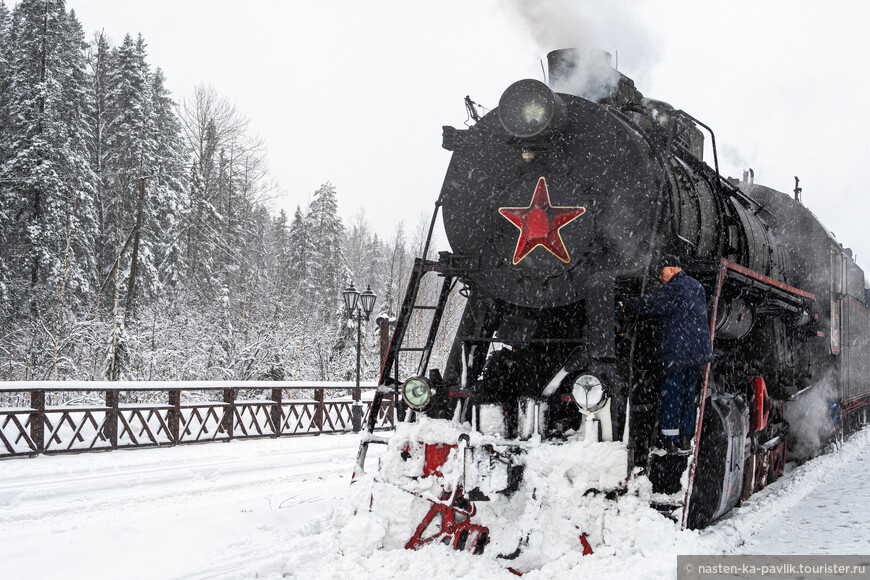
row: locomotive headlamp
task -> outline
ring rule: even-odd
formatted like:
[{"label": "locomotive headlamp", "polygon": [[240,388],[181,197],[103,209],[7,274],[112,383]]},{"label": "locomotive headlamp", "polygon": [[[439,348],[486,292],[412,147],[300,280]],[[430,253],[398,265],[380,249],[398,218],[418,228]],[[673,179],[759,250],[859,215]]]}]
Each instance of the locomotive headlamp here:
[{"label": "locomotive headlamp", "polygon": [[432,400],[433,396],[433,389],[431,384],[425,377],[412,377],[406,381],[402,387],[402,396],[403,400],[408,407],[417,411],[421,411],[428,407]]},{"label": "locomotive headlamp", "polygon": [[500,99],[498,109],[499,118],[504,129],[513,136],[521,138],[528,138],[540,135],[549,129],[558,128],[564,116],[564,106],[560,98],[542,82],[532,79],[525,79],[514,83],[504,92]]},{"label": "locomotive headlamp", "polygon": [[600,380],[593,375],[587,374],[583,374],[575,379],[572,391],[575,401],[581,410],[589,412],[599,410],[606,402],[606,396],[605,389]]}]

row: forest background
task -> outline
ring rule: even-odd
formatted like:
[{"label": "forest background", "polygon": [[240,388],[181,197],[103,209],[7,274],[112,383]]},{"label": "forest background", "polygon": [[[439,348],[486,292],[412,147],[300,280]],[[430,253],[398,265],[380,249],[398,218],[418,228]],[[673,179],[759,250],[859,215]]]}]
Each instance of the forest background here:
[{"label": "forest background", "polygon": [[[203,84],[177,102],[167,90],[162,70],[149,64],[146,40],[128,35],[116,47],[103,31],[88,39],[79,21],[63,0],[21,0],[11,10],[0,0],[0,357],[0,379],[9,380],[353,380],[356,360],[356,326],[345,316],[341,291],[351,282],[378,295],[374,313],[396,316],[415,256],[422,252],[429,217],[425,215],[409,234],[402,222],[386,236],[372,231],[362,210],[347,224],[339,217],[336,187],[325,181],[293,215],[270,213],[269,202],[278,190],[265,162],[265,144],[249,132],[246,116],[211,87]],[[379,342],[373,316],[363,327],[363,379],[374,380],[379,370]]]}]

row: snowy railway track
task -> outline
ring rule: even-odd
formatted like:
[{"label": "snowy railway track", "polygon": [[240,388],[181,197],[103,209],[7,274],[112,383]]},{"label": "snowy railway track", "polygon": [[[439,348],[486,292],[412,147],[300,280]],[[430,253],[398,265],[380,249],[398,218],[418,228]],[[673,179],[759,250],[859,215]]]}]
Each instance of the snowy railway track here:
[{"label": "snowy railway track", "polygon": [[[0,482],[0,507],[7,506],[7,510],[0,509],[0,523],[7,519],[24,520],[89,510],[95,507],[105,508],[119,505],[134,499],[147,502],[179,497],[178,483],[183,480],[186,484],[181,497],[209,493],[218,493],[265,484],[290,484],[314,477],[327,478],[348,477],[348,449],[340,448],[326,451],[312,450],[285,451],[266,456],[204,459],[186,461],[180,464],[151,461],[105,471],[77,473],[59,476],[55,473],[40,475],[27,474],[19,478],[3,478]],[[60,503],[69,506],[65,509],[51,507]],[[74,504],[67,503],[73,498],[79,498]]]},{"label": "snowy railway track", "polygon": [[283,557],[275,555],[275,547],[271,545],[248,553],[243,556],[236,555],[227,559],[209,564],[198,570],[171,577],[172,580],[219,580],[237,578],[246,578],[258,576],[262,577],[272,575],[284,575],[281,571],[284,566]]},{"label": "snowy railway track", "polygon": [[[182,464],[167,464],[163,461],[156,460],[151,462],[138,463],[129,468],[119,467],[108,473],[102,471],[98,473],[88,472],[59,478],[55,473],[48,473],[43,476],[30,474],[19,479],[6,477],[0,485],[0,493],[19,487],[30,488],[48,486],[55,487],[74,484],[83,484],[110,487],[109,482],[115,479],[125,479],[142,475],[151,476],[152,479],[160,480],[162,475],[167,473],[188,472],[194,473],[205,472],[212,468],[217,469],[224,473],[250,472],[260,470],[273,470],[277,467],[286,468],[299,465],[308,466],[312,458],[323,457],[324,452],[316,450],[296,450],[283,452],[263,457],[218,458],[186,461]],[[328,461],[332,462],[345,459],[348,450],[342,449],[328,450]]]},{"label": "snowy railway track", "polygon": [[164,578],[194,576],[222,561],[227,574],[214,570],[212,576],[243,577],[232,570],[250,569],[275,549],[290,530],[327,513],[346,492],[359,437],[352,435],[326,435],[313,437],[233,442],[113,453],[60,456],[4,462],[0,482],[0,559],[15,578],[49,578],[60,568],[68,578]]}]

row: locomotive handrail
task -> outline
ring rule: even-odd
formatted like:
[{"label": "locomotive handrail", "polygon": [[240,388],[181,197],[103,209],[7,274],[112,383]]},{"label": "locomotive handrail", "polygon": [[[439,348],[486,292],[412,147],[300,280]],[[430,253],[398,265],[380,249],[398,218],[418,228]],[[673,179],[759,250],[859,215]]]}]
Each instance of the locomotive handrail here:
[{"label": "locomotive handrail", "polygon": [[678,146],[674,148],[674,155],[706,178],[710,179],[710,185],[720,187],[726,189],[727,193],[741,200],[746,204],[755,209],[763,210],[764,208],[755,200],[748,196],[726,178],[719,174],[718,169],[715,170],[715,177],[709,173],[710,167],[703,161],[694,156],[691,152],[684,148]]},{"label": "locomotive handrail", "polygon": [[[680,115],[702,127],[709,132],[711,139],[711,147],[713,152],[716,181],[718,185],[728,190],[730,194],[742,200],[746,203],[755,208],[764,209],[758,202],[749,197],[727,179],[721,175],[718,162],[718,152],[715,140],[715,135],[712,128],[692,116],[683,110],[677,110],[675,114]],[[689,155],[689,158],[699,165],[709,167],[703,161],[698,159],[688,151],[682,150]],[[681,148],[677,147],[677,152],[681,152]],[[685,161],[686,160],[682,155],[679,157]],[[700,166],[695,168],[700,171]]]},{"label": "locomotive handrail", "polygon": [[[402,305],[401,312],[394,329],[386,355],[383,360],[377,388],[364,420],[364,434],[360,444],[352,481],[356,481],[357,475],[364,470],[368,445],[375,429],[384,399],[391,391],[394,398],[394,402],[398,402],[399,374],[399,352],[404,337],[407,321],[404,317],[415,309],[420,280],[425,273],[440,270],[442,258],[435,262],[427,259],[435,224],[442,205],[443,195],[442,189],[436,201],[422,253],[422,257],[416,259]],[[429,357],[428,346],[434,340],[443,307],[451,288],[450,284],[451,276],[443,272],[445,277],[438,305],[433,311],[433,319],[426,348],[422,352],[419,370],[426,366]],[[385,388],[390,378],[390,366],[394,366],[391,389]],[[390,410],[395,416],[395,405],[390,405]]]},{"label": "locomotive handrail", "polygon": [[727,259],[721,258],[720,263],[723,268],[754,279],[764,284],[775,288],[786,293],[813,301],[816,301],[816,295],[789,285],[785,283],[764,275]]},{"label": "locomotive handrail", "polygon": [[[689,470],[683,501],[683,511],[680,523],[680,529],[685,530],[688,524],[691,501],[694,485],[694,480],[698,462],[703,424],[707,393],[712,366],[712,362],[707,362],[704,366],[702,383],[695,428],[693,451],[689,466]],[[715,292],[713,298],[712,311],[709,322],[709,334],[712,349],[715,343],[716,320],[718,313],[719,301],[727,274],[726,259],[721,258],[717,274]]]},{"label": "locomotive handrail", "polygon": [[709,126],[695,118],[683,110],[679,110],[675,113],[684,117],[707,130],[711,137],[711,145],[713,153],[715,171],[720,180],[722,179],[719,169],[717,149],[715,139],[715,135],[713,131]]}]

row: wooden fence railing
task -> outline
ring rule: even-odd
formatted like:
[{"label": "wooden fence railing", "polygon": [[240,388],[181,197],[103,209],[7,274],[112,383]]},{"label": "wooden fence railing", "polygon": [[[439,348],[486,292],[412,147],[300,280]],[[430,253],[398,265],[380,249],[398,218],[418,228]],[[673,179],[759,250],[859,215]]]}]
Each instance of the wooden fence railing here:
[{"label": "wooden fence railing", "polygon": [[[174,445],[186,443],[352,431],[354,382],[226,381],[150,382],[34,382],[0,382],[0,458],[46,454]],[[380,408],[378,428],[387,429],[395,426],[395,406],[391,403]],[[361,385],[362,416],[367,414],[375,383]]]}]

